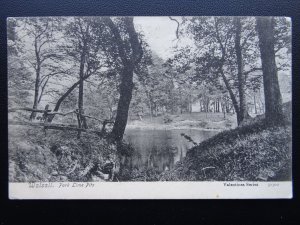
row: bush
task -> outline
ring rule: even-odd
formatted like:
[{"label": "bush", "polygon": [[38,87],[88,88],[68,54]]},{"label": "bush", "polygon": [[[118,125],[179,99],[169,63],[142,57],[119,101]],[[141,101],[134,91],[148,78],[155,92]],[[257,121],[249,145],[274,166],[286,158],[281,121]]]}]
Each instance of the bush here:
[{"label": "bush", "polygon": [[208,122],[204,121],[202,121],[198,123],[199,127],[205,128],[208,124]]},{"label": "bush", "polygon": [[172,122],[173,120],[170,115],[165,115],[163,118],[164,123],[166,123],[167,124]]}]

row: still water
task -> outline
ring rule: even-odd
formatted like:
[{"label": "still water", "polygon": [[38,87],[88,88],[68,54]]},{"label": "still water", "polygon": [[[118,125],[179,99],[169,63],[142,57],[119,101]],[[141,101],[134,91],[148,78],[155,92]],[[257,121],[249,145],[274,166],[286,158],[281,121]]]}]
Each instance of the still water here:
[{"label": "still water", "polygon": [[194,144],[190,142],[180,134],[185,134],[192,138],[192,140],[198,143],[213,136],[219,132],[215,131],[211,131],[191,129],[179,129],[165,130],[129,128],[126,129],[124,138],[126,142],[130,143],[134,149],[134,153],[130,158],[126,160],[129,167],[139,169],[150,168],[154,168],[161,172],[165,170],[172,169],[175,163],[184,157],[185,157],[187,150],[194,146]]}]

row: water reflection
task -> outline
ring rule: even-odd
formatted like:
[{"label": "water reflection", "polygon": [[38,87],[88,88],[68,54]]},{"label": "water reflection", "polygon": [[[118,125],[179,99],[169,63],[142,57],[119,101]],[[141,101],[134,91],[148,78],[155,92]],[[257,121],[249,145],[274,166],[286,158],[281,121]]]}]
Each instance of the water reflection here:
[{"label": "water reflection", "polygon": [[185,157],[186,153],[188,149],[195,146],[180,134],[183,133],[191,137],[194,141],[198,143],[216,134],[216,131],[209,131],[190,129],[157,130],[153,129],[127,129],[124,137],[126,142],[130,143],[133,147],[135,149],[133,155],[130,157],[123,158],[122,164],[132,169],[143,169],[154,168],[159,171],[162,172],[162,171],[172,169],[175,163]]}]

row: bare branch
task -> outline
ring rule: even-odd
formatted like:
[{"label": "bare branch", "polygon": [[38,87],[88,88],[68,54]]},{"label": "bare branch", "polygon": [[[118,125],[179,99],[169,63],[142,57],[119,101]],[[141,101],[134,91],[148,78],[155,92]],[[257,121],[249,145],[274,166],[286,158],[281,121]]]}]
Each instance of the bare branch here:
[{"label": "bare branch", "polygon": [[254,31],[252,29],[247,35],[241,45],[242,49],[244,47],[247,42],[248,39],[253,35],[254,35]]},{"label": "bare branch", "polygon": [[249,71],[245,71],[244,74],[244,75],[248,75],[249,73],[257,71],[261,71],[263,69],[261,68],[255,68],[257,67],[250,69]]},{"label": "bare branch", "polygon": [[43,113],[46,111],[44,110],[33,109],[28,107],[23,107],[21,108],[14,108],[8,109],[8,112],[23,111],[27,111],[36,112]]},{"label": "bare branch", "polygon": [[170,20],[174,21],[177,23],[176,36],[178,40],[179,38],[179,30],[180,22],[179,24],[178,20],[175,19],[170,16],[169,15]]},{"label": "bare branch", "polygon": [[[47,21],[45,28],[41,33],[36,36],[36,39],[40,38],[47,30],[48,28],[49,22]],[[34,24],[34,26],[35,26],[35,25]]]},{"label": "bare branch", "polygon": [[51,41],[48,39],[46,39],[46,40],[42,42],[38,48],[38,52],[40,53],[42,46]]},{"label": "bare branch", "polygon": [[40,95],[38,99],[38,103],[40,103],[42,97],[46,86],[50,78],[50,76],[48,76],[48,77],[42,86]]}]

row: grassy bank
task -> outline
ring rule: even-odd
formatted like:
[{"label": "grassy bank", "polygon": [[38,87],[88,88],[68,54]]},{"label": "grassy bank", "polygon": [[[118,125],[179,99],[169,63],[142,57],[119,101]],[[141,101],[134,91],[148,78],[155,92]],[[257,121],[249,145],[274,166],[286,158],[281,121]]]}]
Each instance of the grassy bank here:
[{"label": "grassy bank", "polygon": [[250,181],[291,180],[291,126],[287,124],[279,126],[269,126],[262,119],[252,124],[239,127],[235,129],[221,132],[212,138],[205,141],[199,145],[189,150],[183,161],[177,163],[174,169],[165,172],[161,175],[160,180],[169,181],[194,181],[241,181],[245,180]]},{"label": "grassy bank", "polygon": [[9,125],[9,182],[36,182],[41,181],[45,182],[70,181],[102,181],[107,180],[112,166],[116,159],[116,147],[112,144],[108,143],[105,139],[99,138],[97,135],[84,133],[81,134],[81,139],[76,138],[76,132],[48,130],[46,136],[42,128],[27,126]]}]

